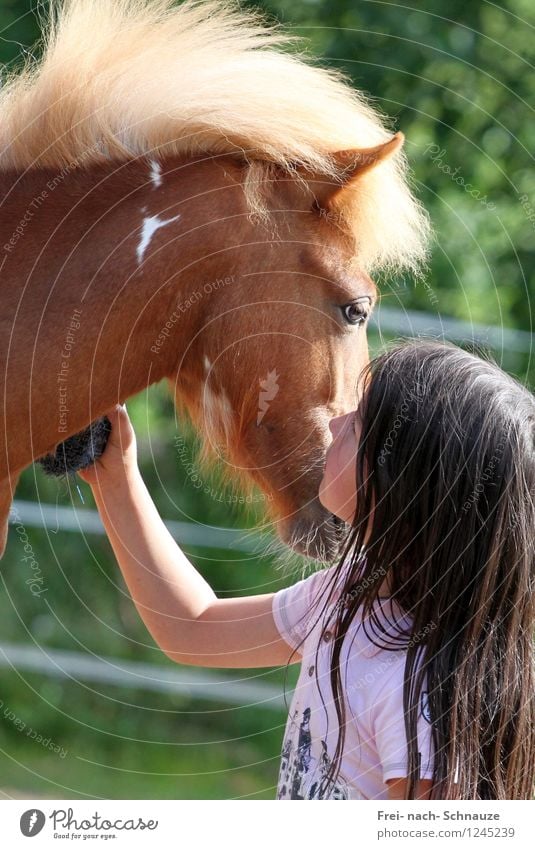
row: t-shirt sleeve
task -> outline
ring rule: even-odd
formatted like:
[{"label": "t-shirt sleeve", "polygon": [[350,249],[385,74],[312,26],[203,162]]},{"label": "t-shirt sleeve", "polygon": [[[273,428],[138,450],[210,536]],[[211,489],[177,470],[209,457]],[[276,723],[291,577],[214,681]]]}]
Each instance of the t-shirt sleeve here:
[{"label": "t-shirt sleeve", "polygon": [[[406,655],[404,651],[395,665],[395,669],[387,684],[376,697],[371,709],[372,731],[382,769],[383,781],[408,776],[408,758],[403,705],[403,683],[404,665]],[[432,778],[434,753],[432,730],[427,701],[425,683],[420,697],[417,715],[417,739],[420,756],[420,778]]]},{"label": "t-shirt sleeve", "polygon": [[281,636],[292,648],[297,649],[311,629],[317,622],[324,605],[320,600],[316,605],[317,598],[330,586],[329,579],[333,572],[334,567],[316,572],[294,584],[275,593],[272,602],[272,610],[274,622]]}]

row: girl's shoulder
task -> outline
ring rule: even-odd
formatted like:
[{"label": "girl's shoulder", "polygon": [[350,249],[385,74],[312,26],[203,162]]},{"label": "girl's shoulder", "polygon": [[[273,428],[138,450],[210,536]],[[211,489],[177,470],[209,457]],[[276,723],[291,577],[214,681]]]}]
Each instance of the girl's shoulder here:
[{"label": "girl's shoulder", "polygon": [[408,648],[413,638],[411,617],[407,616],[393,598],[377,599],[371,615],[364,619],[357,613],[344,638],[344,649],[342,658],[347,684],[346,697],[353,710],[369,718],[371,723],[379,714],[387,721],[394,711],[402,711],[404,679]]},{"label": "girl's shoulder", "polygon": [[[365,657],[374,657],[382,652],[392,653],[389,649],[396,647],[395,655],[401,655],[400,645],[409,641],[412,634],[412,617],[407,614],[392,595],[377,596],[372,605],[371,611],[364,615],[361,606],[357,609],[347,629],[347,638],[349,643],[355,646],[355,652]],[[355,598],[358,579],[352,584],[349,580],[351,571],[355,572],[353,564],[347,561],[338,570],[336,588],[332,595],[332,603],[329,602],[328,616],[333,624],[333,633],[336,634],[338,624],[344,609],[350,607]]]},{"label": "girl's shoulder", "polygon": [[[353,667],[361,667],[367,670],[371,665],[392,670],[404,667],[408,648],[413,640],[412,619],[391,596],[381,596],[375,600],[370,613],[364,616],[361,609],[357,609],[344,634],[345,662]],[[340,632],[340,619],[335,609],[331,608],[323,621],[334,639]]]},{"label": "girl's shoulder", "polygon": [[412,617],[406,614],[394,598],[390,596],[376,598],[374,602],[370,613],[364,616],[362,610],[358,610],[348,629],[347,633],[349,640],[353,642],[358,653],[365,657],[376,657],[380,655],[394,655],[398,658],[403,658],[412,638]]}]

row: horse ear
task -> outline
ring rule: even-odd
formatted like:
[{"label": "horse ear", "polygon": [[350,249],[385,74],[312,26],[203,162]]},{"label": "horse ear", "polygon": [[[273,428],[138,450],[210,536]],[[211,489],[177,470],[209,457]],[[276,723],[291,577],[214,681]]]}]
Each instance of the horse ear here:
[{"label": "horse ear", "polygon": [[358,149],[358,148],[339,151],[332,154],[334,159],[343,169],[340,183],[333,183],[326,179],[320,183],[315,181],[313,189],[316,199],[316,205],[327,210],[334,200],[339,198],[342,193],[365,173],[371,170],[395,154],[402,147],[404,140],[404,134],[398,131],[391,139],[374,147]]}]

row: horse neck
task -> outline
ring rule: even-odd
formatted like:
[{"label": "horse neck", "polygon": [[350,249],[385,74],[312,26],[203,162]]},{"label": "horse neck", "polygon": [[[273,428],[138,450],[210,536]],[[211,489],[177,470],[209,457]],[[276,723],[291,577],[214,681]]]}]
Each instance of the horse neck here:
[{"label": "horse neck", "polygon": [[[167,161],[159,168],[148,160],[97,166],[68,174],[39,170],[20,179],[13,175],[2,174],[3,203],[0,212],[0,245],[4,245],[0,293],[3,321],[0,325],[0,351],[6,355],[2,385],[17,387],[10,408],[18,411],[12,425],[21,433],[20,410],[28,409],[28,398],[32,396],[32,417],[43,415],[38,439],[33,433],[33,457],[80,429],[108,408],[160,379],[174,375],[194,334],[202,324],[203,298],[177,313],[177,306],[186,303],[192,292],[202,290],[206,282],[230,272],[227,264],[235,261],[234,252],[225,249],[237,239],[233,208],[239,214],[244,208],[243,192],[233,164],[199,159]],[[57,380],[64,367],[70,397],[67,429],[57,433]],[[68,334],[71,338],[69,356],[64,356]],[[15,228],[20,221],[26,221],[20,236]],[[79,326],[72,329],[73,315]],[[45,425],[52,418],[56,427]]]}]

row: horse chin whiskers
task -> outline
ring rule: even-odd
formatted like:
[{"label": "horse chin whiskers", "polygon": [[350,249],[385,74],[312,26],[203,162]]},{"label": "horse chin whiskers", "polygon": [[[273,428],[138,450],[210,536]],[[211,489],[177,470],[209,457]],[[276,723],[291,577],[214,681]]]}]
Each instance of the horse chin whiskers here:
[{"label": "horse chin whiskers", "polygon": [[298,554],[325,564],[330,564],[337,556],[342,540],[342,535],[339,526],[335,523],[333,514],[325,513],[321,514],[318,510],[304,511],[289,524],[289,532],[284,535],[284,540],[289,547]]}]

